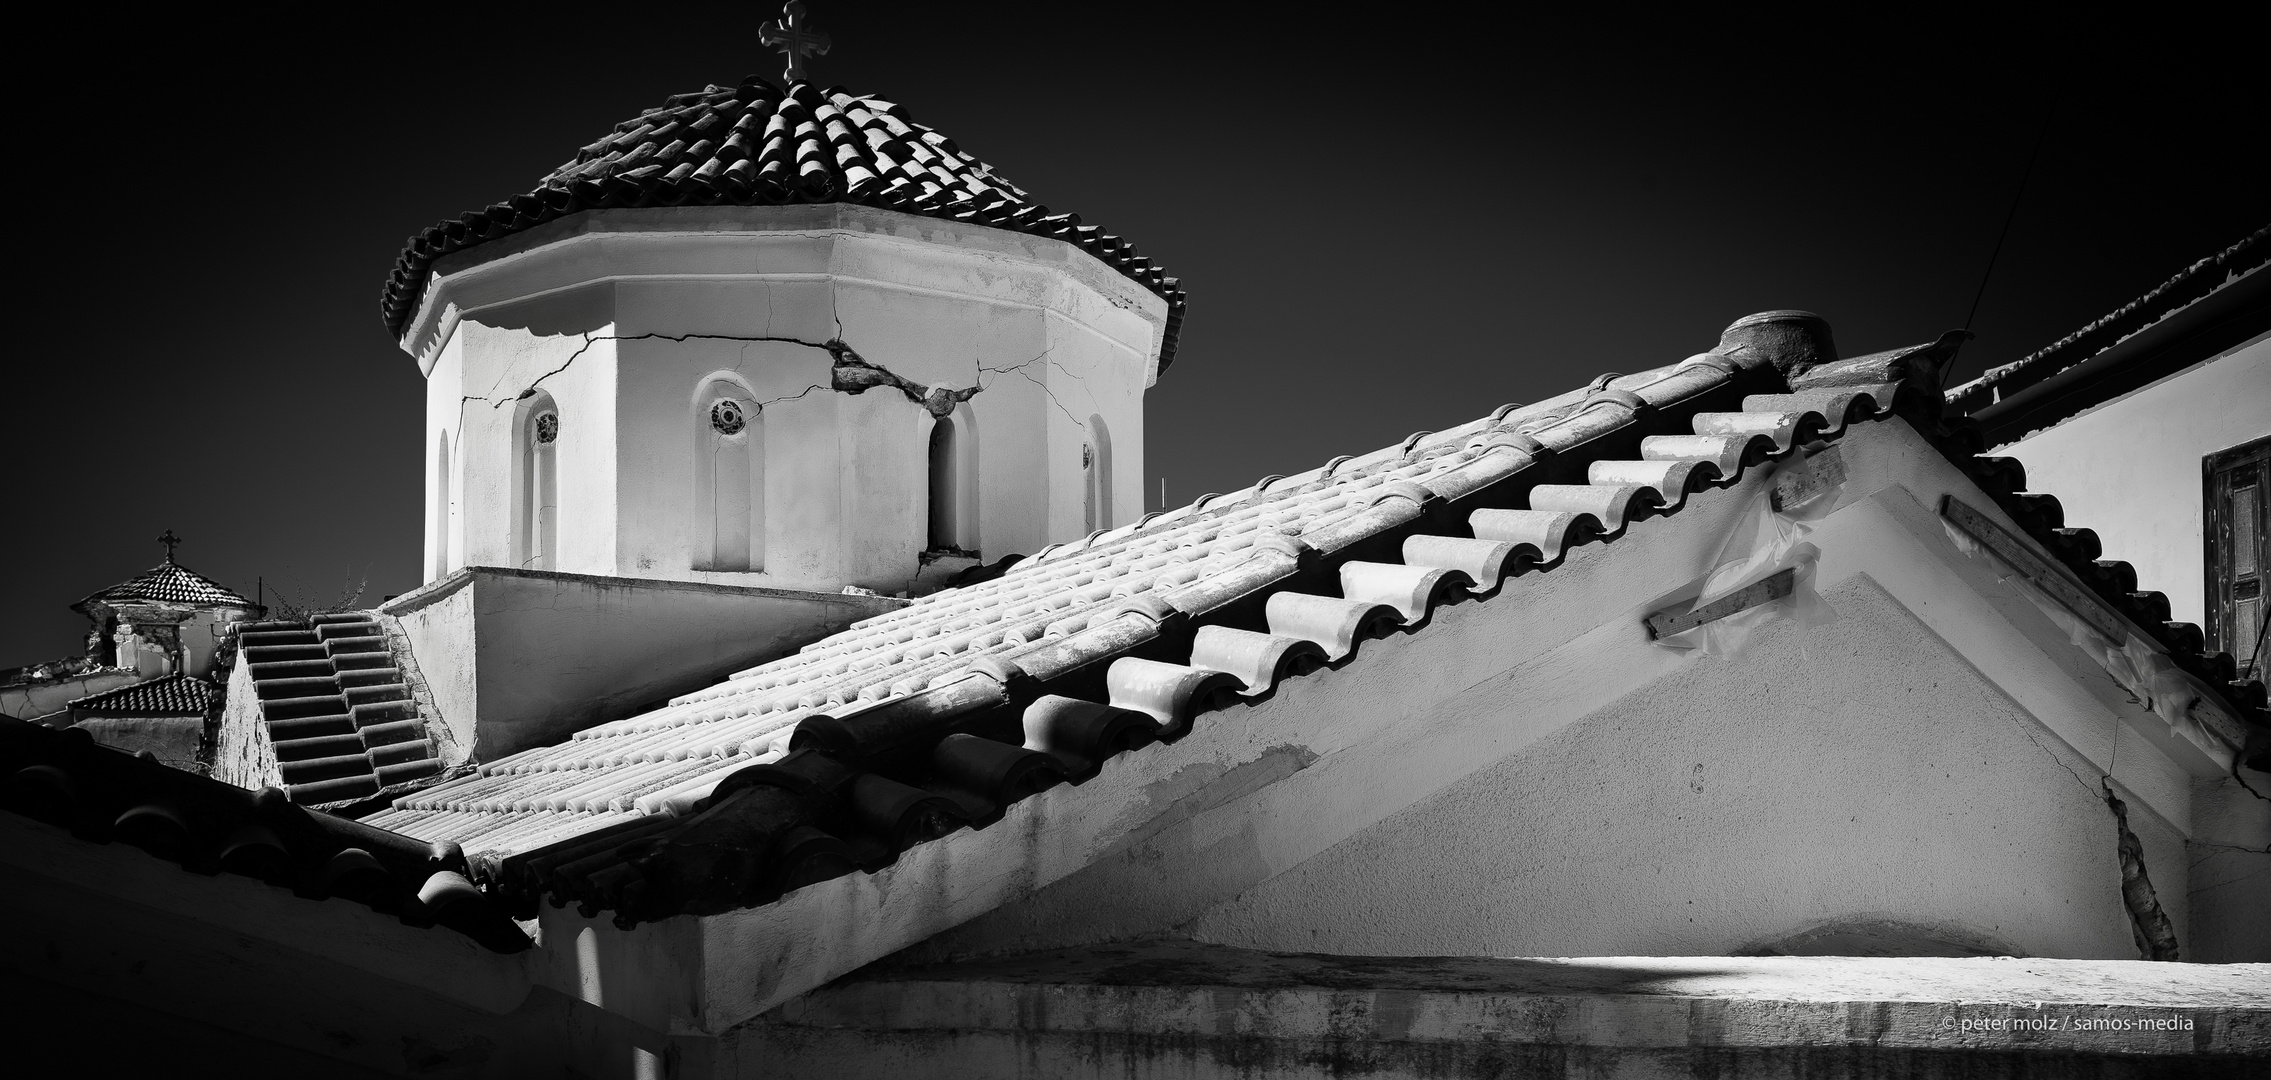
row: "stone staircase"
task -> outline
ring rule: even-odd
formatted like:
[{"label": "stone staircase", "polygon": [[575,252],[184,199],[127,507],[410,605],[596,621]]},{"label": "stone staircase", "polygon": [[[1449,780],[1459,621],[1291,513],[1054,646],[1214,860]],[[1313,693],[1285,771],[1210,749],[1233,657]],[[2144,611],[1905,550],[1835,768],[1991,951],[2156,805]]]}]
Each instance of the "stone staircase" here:
[{"label": "stone staircase", "polygon": [[307,622],[275,621],[245,625],[238,640],[252,678],[284,790],[296,804],[325,804],[370,796],[387,787],[437,774],[443,769],[382,628],[365,613],[317,615]]}]

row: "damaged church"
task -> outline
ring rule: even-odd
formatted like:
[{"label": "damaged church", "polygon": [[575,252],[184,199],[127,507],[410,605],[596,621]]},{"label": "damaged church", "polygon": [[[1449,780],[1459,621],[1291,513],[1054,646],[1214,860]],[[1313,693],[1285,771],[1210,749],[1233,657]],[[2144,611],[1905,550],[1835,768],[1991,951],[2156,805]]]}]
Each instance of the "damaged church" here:
[{"label": "damaged church", "polygon": [[[372,608],[287,621],[216,595],[206,635],[118,681],[127,690],[206,664],[220,693],[202,772],[120,750],[92,711],[0,725],[0,851],[16,942],[0,962],[16,991],[132,1018],[216,1057],[307,1074],[684,1078],[842,1076],[1813,1075],[1987,1066],[2069,1075],[2233,1067],[2271,1054],[2271,724],[2263,684],[2266,436],[2271,434],[2271,234],[2258,231],[2071,338],[1958,387],[1944,379],[1968,334],[1848,352],[1821,315],[1773,309],[1698,330],[1693,349],[1526,404],[1479,400],[1435,430],[1161,512],[1144,512],[1145,392],[1174,371],[1185,291],[1129,240],[1047,207],[894,101],[813,83],[801,65],[825,44],[794,3],[775,27],[790,74],[685,92],[603,134],[530,190],[414,237],[383,286],[385,323],[424,382],[422,586]],[[2028,1002],[2107,1022],[2090,1040],[1972,1026]]]}]

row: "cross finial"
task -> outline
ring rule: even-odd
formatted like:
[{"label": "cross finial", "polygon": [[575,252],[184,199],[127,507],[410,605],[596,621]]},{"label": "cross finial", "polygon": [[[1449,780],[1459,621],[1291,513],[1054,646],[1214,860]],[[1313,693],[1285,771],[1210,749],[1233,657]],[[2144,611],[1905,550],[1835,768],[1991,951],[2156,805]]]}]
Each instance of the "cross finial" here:
[{"label": "cross finial", "polygon": [[784,6],[782,18],[764,25],[761,29],[761,40],[787,55],[785,78],[789,83],[806,80],[805,61],[806,56],[827,54],[831,43],[828,35],[810,28],[805,18],[805,5],[797,0],[789,0]]},{"label": "cross finial", "polygon": [[155,539],[166,547],[166,563],[171,565],[174,561],[174,548],[183,541],[170,528]]}]

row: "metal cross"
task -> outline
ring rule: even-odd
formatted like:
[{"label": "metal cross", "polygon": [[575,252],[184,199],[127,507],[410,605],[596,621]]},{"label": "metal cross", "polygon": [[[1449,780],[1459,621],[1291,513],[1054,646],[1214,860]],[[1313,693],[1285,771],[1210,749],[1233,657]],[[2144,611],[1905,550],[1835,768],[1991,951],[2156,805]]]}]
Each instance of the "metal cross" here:
[{"label": "metal cross", "polygon": [[785,78],[790,84],[806,79],[804,61],[806,56],[827,54],[831,45],[828,35],[810,28],[806,21],[804,4],[795,0],[789,0],[784,6],[782,18],[764,25],[761,29],[761,40],[787,55]]},{"label": "metal cross", "polygon": [[169,528],[155,540],[167,547],[166,562],[170,565],[174,560],[174,548],[183,541]]}]

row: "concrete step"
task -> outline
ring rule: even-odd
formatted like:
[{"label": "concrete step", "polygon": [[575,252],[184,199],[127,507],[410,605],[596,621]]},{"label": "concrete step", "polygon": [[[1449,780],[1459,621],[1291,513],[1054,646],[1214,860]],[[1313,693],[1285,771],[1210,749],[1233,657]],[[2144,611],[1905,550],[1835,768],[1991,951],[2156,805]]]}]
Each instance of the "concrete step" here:
[{"label": "concrete step", "polygon": [[393,700],[353,706],[349,711],[358,727],[363,728],[397,722],[417,722],[418,714],[414,702],[407,700]]},{"label": "concrete step", "polygon": [[280,763],[297,762],[364,753],[365,747],[361,738],[352,732],[276,741],[272,745]]},{"label": "concrete step", "polygon": [[367,757],[375,767],[384,767],[434,757],[432,740],[417,738],[373,748],[367,752]]},{"label": "concrete step", "polygon": [[335,735],[354,735],[358,730],[352,717],[343,713],[268,720],[267,729],[272,743]]},{"label": "concrete step", "polygon": [[330,661],[338,671],[360,670],[372,668],[395,668],[395,663],[391,652],[342,653],[330,657]]},{"label": "concrete step", "polygon": [[396,701],[408,701],[410,697],[407,686],[399,682],[385,683],[345,688],[342,692],[350,707]]},{"label": "concrete step", "polygon": [[310,617],[309,622],[310,626],[319,626],[337,623],[367,623],[374,622],[372,613],[368,610],[318,614]]},{"label": "concrete step", "polygon": [[335,694],[276,699],[261,701],[261,708],[265,718],[272,721],[305,717],[348,713],[347,701]]},{"label": "concrete step", "polygon": [[240,647],[303,645],[317,643],[318,639],[310,631],[299,629],[295,630],[261,631],[240,633],[239,638]]},{"label": "concrete step", "polygon": [[282,631],[305,631],[309,628],[303,623],[290,620],[264,620],[241,624],[239,628],[241,633],[252,633]]},{"label": "concrete step", "polygon": [[304,805],[336,802],[375,795],[380,786],[378,778],[372,773],[305,784],[287,784],[284,790],[293,803]]},{"label": "concrete step", "polygon": [[376,622],[367,620],[332,622],[317,625],[313,631],[317,639],[327,641],[342,638],[377,637],[383,636],[381,628]]},{"label": "concrete step", "polygon": [[386,639],[382,636],[360,636],[327,639],[322,646],[330,656],[358,653],[377,653],[386,654],[390,652]]},{"label": "concrete step", "polygon": [[390,664],[389,665],[339,671],[335,677],[342,688],[350,688],[403,683],[400,669]]},{"label": "concrete step", "polygon": [[317,644],[298,644],[294,645],[248,646],[241,651],[247,663],[257,664],[314,660],[319,661],[329,661],[328,655],[322,646]]},{"label": "concrete step", "polygon": [[361,752],[286,762],[280,762],[280,772],[286,783],[301,784],[345,776],[371,773],[370,760]]},{"label": "concrete step", "polygon": [[250,664],[250,673],[255,683],[289,678],[323,678],[332,675],[333,667],[329,660],[311,659]]},{"label": "concrete step", "polygon": [[377,780],[382,787],[424,778],[439,773],[442,767],[438,759],[427,758],[382,767],[377,770]]},{"label": "concrete step", "polygon": [[270,680],[255,680],[256,696],[264,703],[276,700],[336,695],[340,694],[340,687],[334,678],[327,675],[320,677],[295,677]]},{"label": "concrete step", "polygon": [[426,738],[421,721],[414,719],[397,719],[399,720],[377,722],[359,727],[358,733],[364,746],[369,749],[401,742]]}]

